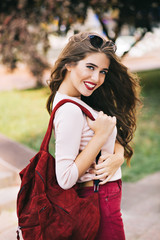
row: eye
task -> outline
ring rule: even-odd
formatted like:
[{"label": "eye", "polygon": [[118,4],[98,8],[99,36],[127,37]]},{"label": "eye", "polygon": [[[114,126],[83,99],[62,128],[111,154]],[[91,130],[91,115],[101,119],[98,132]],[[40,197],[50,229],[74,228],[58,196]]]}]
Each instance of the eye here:
[{"label": "eye", "polygon": [[87,65],[86,67],[92,70],[94,70],[94,67],[90,65]]},{"label": "eye", "polygon": [[100,73],[104,74],[106,76],[107,75],[107,71],[101,71]]}]

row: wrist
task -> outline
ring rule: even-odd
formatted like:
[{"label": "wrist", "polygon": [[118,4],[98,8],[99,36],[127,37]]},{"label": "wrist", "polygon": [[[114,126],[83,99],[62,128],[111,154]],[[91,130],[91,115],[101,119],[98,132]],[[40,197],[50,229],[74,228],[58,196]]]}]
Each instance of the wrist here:
[{"label": "wrist", "polygon": [[95,133],[94,136],[95,140],[96,138],[97,144],[98,142],[101,146],[102,147],[105,143],[107,140],[107,139],[106,135],[98,133]]}]

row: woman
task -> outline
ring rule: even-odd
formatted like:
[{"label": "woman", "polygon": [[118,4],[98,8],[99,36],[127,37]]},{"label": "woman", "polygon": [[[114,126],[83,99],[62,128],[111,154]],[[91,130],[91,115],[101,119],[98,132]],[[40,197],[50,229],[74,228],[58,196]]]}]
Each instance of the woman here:
[{"label": "woman", "polygon": [[[79,107],[72,103],[66,103],[57,110],[54,121],[55,143],[56,175],[58,183],[63,189],[68,189],[78,183],[79,187],[79,196],[86,197],[93,192],[94,183],[93,180],[100,179],[99,189],[100,224],[96,239],[117,239],[121,240],[125,239],[123,224],[120,211],[121,195],[121,167],[124,157],[127,159],[127,163],[129,164],[133,151],[129,143],[131,141],[136,125],[136,106],[139,101],[137,89],[139,88],[137,78],[128,72],[127,68],[123,65],[115,54],[116,47],[113,42],[107,41],[95,33],[83,32],[71,37],[68,43],[58,58],[52,71],[50,84],[51,94],[47,103],[47,108],[50,114],[57,103],[63,99],[67,98],[76,101],[89,110],[96,120],[92,121],[83,114]],[[98,155],[98,164],[95,164],[97,155]]]}]

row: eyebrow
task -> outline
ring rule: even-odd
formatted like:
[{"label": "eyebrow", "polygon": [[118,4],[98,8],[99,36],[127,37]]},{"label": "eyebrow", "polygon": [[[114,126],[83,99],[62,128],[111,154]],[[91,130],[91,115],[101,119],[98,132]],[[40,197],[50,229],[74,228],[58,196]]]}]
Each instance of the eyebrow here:
[{"label": "eyebrow", "polygon": [[[95,67],[99,67],[95,64],[91,63],[85,63],[91,65]],[[103,68],[103,70],[108,70],[106,71],[110,70],[107,68]]]}]

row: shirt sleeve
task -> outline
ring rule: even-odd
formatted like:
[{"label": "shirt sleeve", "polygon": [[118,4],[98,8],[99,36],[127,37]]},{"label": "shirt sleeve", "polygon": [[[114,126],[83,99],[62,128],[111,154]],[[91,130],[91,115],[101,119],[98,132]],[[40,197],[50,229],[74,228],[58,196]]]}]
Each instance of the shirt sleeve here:
[{"label": "shirt sleeve", "polygon": [[79,153],[80,145],[81,141],[82,131],[84,123],[84,118],[83,113],[79,107],[74,104],[70,103],[66,103],[60,107],[57,111],[55,115],[54,123],[55,139],[55,149],[56,171],[56,175],[59,186],[64,189],[68,189],[75,185],[78,179],[78,169],[75,163],[75,159]]}]

